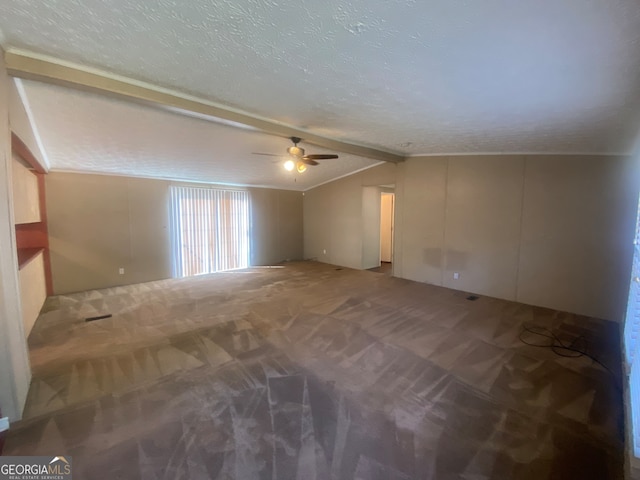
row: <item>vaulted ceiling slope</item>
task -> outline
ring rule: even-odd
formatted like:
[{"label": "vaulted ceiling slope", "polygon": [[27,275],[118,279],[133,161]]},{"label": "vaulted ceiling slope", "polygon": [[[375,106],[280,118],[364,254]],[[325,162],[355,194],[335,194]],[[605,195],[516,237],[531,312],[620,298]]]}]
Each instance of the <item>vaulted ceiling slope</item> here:
[{"label": "vaulted ceiling slope", "polygon": [[[97,94],[31,81],[21,81],[20,85],[39,133],[52,170],[120,175],[248,186],[260,186],[302,191],[380,163],[372,159],[341,153],[338,160],[325,160],[301,174],[285,171],[282,165],[288,157],[286,150],[291,144],[290,140],[252,130],[208,121]],[[328,150],[302,143],[308,153],[333,153]],[[263,152],[282,156],[255,155],[251,152]]]},{"label": "vaulted ceiling slope", "polygon": [[457,153],[527,152],[532,153],[628,153],[637,133],[640,114],[640,3],[636,0],[524,0],[520,2],[451,0],[363,0],[318,2],[294,0],[162,0],[155,2],[123,0],[50,0],[46,2],[3,0],[0,4],[0,23],[4,49],[21,49],[104,70],[196,96],[330,138],[409,155]]}]

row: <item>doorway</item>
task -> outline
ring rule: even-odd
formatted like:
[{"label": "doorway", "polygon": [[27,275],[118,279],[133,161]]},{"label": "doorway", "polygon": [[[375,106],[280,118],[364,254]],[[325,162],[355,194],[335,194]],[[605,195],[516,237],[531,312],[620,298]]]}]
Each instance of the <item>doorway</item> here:
[{"label": "doorway", "polygon": [[394,220],[394,205],[395,197],[394,193],[388,192],[381,192],[380,202],[380,259],[381,263],[380,268],[386,273],[391,273],[393,258],[393,242]]},{"label": "doorway", "polygon": [[392,275],[394,215],[394,185],[380,185],[376,186],[362,186],[362,253],[361,268],[372,271]]}]

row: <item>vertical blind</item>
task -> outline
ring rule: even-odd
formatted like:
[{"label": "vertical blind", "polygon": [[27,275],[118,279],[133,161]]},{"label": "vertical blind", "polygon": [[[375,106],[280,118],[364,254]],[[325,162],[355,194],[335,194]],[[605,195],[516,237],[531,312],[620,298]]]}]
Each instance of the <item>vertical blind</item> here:
[{"label": "vertical blind", "polygon": [[639,204],[634,243],[634,253],[624,331],[624,341],[626,369],[628,376],[628,382],[631,412],[631,431],[633,442],[634,455],[640,458],[640,331],[640,204]]},{"label": "vertical blind", "polygon": [[249,263],[249,199],[247,191],[238,191],[217,189],[171,186],[171,222],[173,242],[173,264],[174,276],[181,277],[247,267]]}]

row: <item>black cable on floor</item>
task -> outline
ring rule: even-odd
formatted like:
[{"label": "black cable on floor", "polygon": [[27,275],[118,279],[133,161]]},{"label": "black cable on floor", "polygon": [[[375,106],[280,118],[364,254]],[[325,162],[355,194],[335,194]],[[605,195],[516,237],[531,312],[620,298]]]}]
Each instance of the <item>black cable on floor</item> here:
[{"label": "black cable on floor", "polygon": [[[618,382],[618,377],[611,368],[587,351],[587,343],[585,337],[581,335],[576,337],[568,344],[564,342],[548,328],[528,324],[524,324],[523,329],[519,335],[519,340],[525,344],[531,346],[551,349],[558,356],[571,358],[586,357],[603,367],[613,378],[615,386],[618,390],[622,391],[622,387]],[[526,334],[536,336],[542,340],[536,343],[528,341],[522,337]]]}]

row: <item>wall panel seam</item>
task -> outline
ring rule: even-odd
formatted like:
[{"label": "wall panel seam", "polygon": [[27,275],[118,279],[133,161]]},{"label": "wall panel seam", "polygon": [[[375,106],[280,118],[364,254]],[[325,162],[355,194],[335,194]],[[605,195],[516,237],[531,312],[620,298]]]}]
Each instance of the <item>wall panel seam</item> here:
[{"label": "wall panel seam", "polygon": [[450,162],[450,157],[446,156],[445,159],[446,164],[445,175],[444,209],[443,212],[443,228],[442,241],[440,273],[441,277],[440,285],[445,287],[445,278],[444,278],[448,260],[447,241],[447,234],[446,236],[447,228],[448,206],[449,178]]},{"label": "wall panel seam", "polygon": [[518,243],[518,248],[515,277],[515,301],[519,301],[520,291],[520,274],[521,262],[522,248],[524,224],[525,189],[526,185],[526,176],[529,159],[529,156],[523,156],[522,183],[522,188],[520,208],[520,225]]}]

